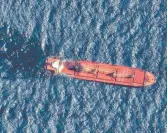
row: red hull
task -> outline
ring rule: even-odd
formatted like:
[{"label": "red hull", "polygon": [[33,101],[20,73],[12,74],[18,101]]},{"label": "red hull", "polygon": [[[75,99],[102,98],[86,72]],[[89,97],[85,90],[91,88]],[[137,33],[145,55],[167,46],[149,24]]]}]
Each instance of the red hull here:
[{"label": "red hull", "polygon": [[[46,61],[45,69],[46,69],[53,72],[54,73],[63,73],[70,76],[74,78],[86,80],[101,82],[113,84],[128,86],[139,87],[143,86],[147,86],[151,85],[155,83],[155,78],[153,74],[137,68],[133,68],[124,66],[120,66],[108,64],[92,62],[88,61],[68,61],[62,62],[58,59],[53,57],[49,58]],[[52,64],[55,63],[54,65]]]}]

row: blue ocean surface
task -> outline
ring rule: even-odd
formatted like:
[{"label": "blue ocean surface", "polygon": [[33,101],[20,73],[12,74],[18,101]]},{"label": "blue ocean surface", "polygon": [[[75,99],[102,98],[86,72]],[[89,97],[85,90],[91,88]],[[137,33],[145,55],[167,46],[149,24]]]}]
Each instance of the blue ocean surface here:
[{"label": "blue ocean surface", "polygon": [[[167,101],[167,65],[166,42],[167,30],[166,21],[167,15],[166,0],[64,0],[0,0],[0,133],[20,133],[24,132],[31,133],[110,133],[166,133],[166,123],[167,113],[166,105]],[[44,71],[43,67],[45,59],[51,56],[57,56],[66,60],[87,60],[136,67],[152,72],[156,77],[156,82],[153,86],[137,88],[112,85],[103,83],[84,81],[61,75],[53,76],[48,72]]]}]

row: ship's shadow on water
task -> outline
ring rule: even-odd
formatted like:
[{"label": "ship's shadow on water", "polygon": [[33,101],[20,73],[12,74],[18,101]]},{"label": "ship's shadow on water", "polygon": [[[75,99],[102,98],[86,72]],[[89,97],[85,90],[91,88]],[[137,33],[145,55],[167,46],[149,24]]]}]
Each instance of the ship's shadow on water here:
[{"label": "ship's shadow on water", "polygon": [[45,56],[42,50],[41,49],[40,43],[35,35],[33,36],[28,40],[25,39],[27,38],[23,35],[19,34],[19,32],[15,30],[8,28],[7,25],[5,25],[0,27],[0,64],[1,78],[14,80],[18,78],[18,74],[20,78],[30,78],[35,77],[41,74],[42,74],[43,69],[43,65],[45,57]]}]

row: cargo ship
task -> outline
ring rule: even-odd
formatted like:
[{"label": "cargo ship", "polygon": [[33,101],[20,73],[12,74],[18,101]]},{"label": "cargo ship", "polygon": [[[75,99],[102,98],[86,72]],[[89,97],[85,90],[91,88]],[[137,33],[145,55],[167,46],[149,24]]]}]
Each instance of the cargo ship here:
[{"label": "cargo ship", "polygon": [[92,81],[101,82],[118,85],[134,87],[150,86],[154,84],[155,82],[155,76],[150,72],[148,72],[138,68],[133,68],[125,66],[119,66],[111,64],[100,63],[96,62],[86,61],[81,60],[75,61],[65,61],[60,59],[56,57],[49,57],[51,58],[47,58],[45,62],[44,68],[54,74],[58,74],[61,73],[67,75],[68,75],[71,77],[79,79]]}]

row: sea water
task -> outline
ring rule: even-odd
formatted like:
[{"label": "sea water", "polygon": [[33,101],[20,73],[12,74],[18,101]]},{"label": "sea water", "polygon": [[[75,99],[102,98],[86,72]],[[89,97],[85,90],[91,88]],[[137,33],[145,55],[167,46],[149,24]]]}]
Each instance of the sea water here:
[{"label": "sea water", "polygon": [[[17,133],[21,132],[34,133],[38,132],[53,133],[133,133],[162,133],[166,132],[166,118],[167,114],[166,104],[167,100],[166,96],[167,92],[166,73],[167,66],[166,61],[167,57],[166,52],[166,36],[167,32],[166,21],[166,1],[164,0],[105,0],[41,0],[1,0],[0,3],[0,98],[0,132],[5,133]],[[152,72],[156,77],[156,82],[153,86],[137,88],[119,86],[102,83],[85,81],[76,79],[62,75],[53,76],[48,72],[44,71],[43,67],[45,59],[51,56],[57,56],[65,60],[87,60],[136,67]]]}]

